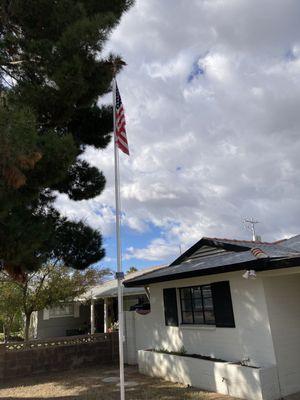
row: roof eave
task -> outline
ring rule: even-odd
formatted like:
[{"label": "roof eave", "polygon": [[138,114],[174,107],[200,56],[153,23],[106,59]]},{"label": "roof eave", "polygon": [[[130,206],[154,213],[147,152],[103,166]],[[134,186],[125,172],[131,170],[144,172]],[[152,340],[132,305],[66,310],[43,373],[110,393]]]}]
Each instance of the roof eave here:
[{"label": "roof eave", "polygon": [[[251,261],[237,264],[222,266],[208,268],[200,270],[196,270],[183,272],[162,276],[140,280],[130,281],[125,281],[123,286],[128,287],[145,286],[154,283],[164,282],[167,281],[183,279],[187,278],[194,277],[209,275],[213,275],[223,273],[232,272],[252,267],[257,266],[258,260]],[[260,262],[264,262],[266,260],[259,260]]]},{"label": "roof eave", "polygon": [[125,281],[124,284],[125,287],[129,287],[146,286],[150,284],[175,280],[179,280],[187,278],[211,275],[216,275],[216,274],[233,272],[242,270],[247,269],[253,269],[257,271],[263,271],[267,270],[287,268],[300,266],[300,257],[295,258],[277,259],[271,259],[267,258],[254,260],[230,265],[214,267],[200,270],[189,271],[180,273],[163,276],[156,277],[148,279],[143,279],[132,281]]}]

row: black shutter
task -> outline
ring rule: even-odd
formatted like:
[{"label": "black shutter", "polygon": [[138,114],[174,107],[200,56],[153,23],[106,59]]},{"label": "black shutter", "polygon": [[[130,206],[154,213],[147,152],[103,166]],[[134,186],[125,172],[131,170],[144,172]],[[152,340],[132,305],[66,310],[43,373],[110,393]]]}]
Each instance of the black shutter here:
[{"label": "black shutter", "polygon": [[176,288],[171,288],[167,289],[163,289],[164,306],[165,318],[165,322],[166,326],[178,326],[178,318],[177,303]]},{"label": "black shutter", "polygon": [[229,281],[221,281],[223,282],[218,282],[211,284],[212,293],[214,309],[216,325],[218,327],[235,327],[235,324],[233,310],[231,295]]}]

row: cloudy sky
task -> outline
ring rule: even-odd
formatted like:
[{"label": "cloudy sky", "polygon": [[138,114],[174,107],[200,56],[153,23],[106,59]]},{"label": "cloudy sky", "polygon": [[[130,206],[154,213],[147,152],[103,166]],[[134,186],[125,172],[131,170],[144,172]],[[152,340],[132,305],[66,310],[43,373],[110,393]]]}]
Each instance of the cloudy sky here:
[{"label": "cloudy sky", "polygon": [[[260,221],[257,229],[263,240],[270,241],[300,233],[300,215],[299,211],[300,189],[300,1],[295,0],[137,0],[135,5],[123,18],[120,25],[113,33],[106,50],[120,54],[128,64],[117,79],[127,114],[127,130],[131,154],[130,158],[122,154],[120,162],[122,184],[123,232],[123,252],[125,269],[131,266],[140,267],[168,262],[179,254],[179,245],[183,251],[203,236],[251,239],[251,234],[240,221],[245,217],[253,217]],[[71,202],[64,197],[59,198],[58,205],[65,214],[76,219],[83,218],[93,227],[102,229],[107,256],[102,265],[115,267],[113,149],[111,144],[108,149],[99,152],[90,147],[84,155],[89,162],[103,170],[107,180],[107,187],[101,196],[90,201]]]}]

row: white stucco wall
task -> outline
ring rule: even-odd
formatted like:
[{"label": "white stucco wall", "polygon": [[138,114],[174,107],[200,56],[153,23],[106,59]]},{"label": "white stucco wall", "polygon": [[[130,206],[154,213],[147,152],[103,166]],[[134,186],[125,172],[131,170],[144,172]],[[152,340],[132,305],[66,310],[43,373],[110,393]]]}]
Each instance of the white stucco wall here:
[{"label": "white stucco wall", "polygon": [[[223,359],[230,361],[240,361],[245,358],[250,358],[250,364],[258,366],[268,366],[276,364],[275,356],[271,334],[263,283],[262,279],[258,276],[256,280],[247,280],[242,277],[242,272],[236,272],[211,276],[179,280],[150,285],[151,303],[151,313],[145,316],[136,315],[135,319],[136,335],[136,346],[137,350],[153,348],[165,348],[169,350],[179,350],[183,345],[188,353],[195,353]],[[204,326],[189,326],[169,327],[165,326],[163,296],[163,288],[172,287],[180,287],[205,284],[229,279],[230,284],[236,328],[220,328]],[[180,307],[178,303],[178,310],[180,319]]]},{"label": "white stucco wall", "polygon": [[284,396],[300,391],[300,274],[278,276],[276,277],[268,277],[264,278],[264,282],[270,321],[271,331],[273,339],[278,368],[278,372],[280,380],[281,391]]},{"label": "white stucco wall", "polygon": [[279,400],[280,394],[277,377],[276,367],[274,366],[263,368],[251,368],[231,363],[215,362],[193,358],[140,350],[138,356],[139,371],[143,374],[162,378],[173,382],[177,382],[207,390],[248,400]]},{"label": "white stucco wall", "polygon": [[132,365],[136,365],[137,363],[137,359],[136,336],[136,325],[135,321],[136,317],[137,314],[133,311],[125,311],[124,314],[124,330],[125,334],[124,349],[124,360],[126,364]]}]

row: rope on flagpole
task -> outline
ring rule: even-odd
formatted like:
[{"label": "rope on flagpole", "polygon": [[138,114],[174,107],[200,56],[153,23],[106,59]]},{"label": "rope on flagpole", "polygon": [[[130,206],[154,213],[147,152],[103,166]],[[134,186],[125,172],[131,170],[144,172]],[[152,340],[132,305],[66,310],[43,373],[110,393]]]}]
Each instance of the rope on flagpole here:
[{"label": "rope on flagpole", "polygon": [[124,348],[123,344],[124,340],[124,326],[123,303],[123,292],[122,281],[124,278],[124,274],[122,271],[122,256],[121,249],[120,220],[120,194],[119,153],[117,144],[116,139],[117,139],[116,132],[116,81],[114,73],[113,82],[113,106],[114,140],[114,150],[115,172],[115,192],[116,214],[116,228],[117,250],[117,269],[116,278],[118,281],[118,309],[119,331],[119,358],[120,380],[120,399],[125,400],[125,389],[124,366]]}]

